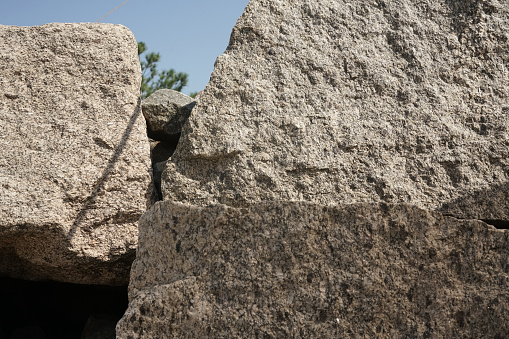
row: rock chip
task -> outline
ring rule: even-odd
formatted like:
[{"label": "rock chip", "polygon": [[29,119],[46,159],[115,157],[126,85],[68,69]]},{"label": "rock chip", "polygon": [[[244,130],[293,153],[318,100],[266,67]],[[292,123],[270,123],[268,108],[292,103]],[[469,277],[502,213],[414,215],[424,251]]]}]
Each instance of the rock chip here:
[{"label": "rock chip", "polygon": [[499,230],[478,220],[462,220],[403,204],[375,204],[361,203],[337,206],[326,206],[302,202],[275,202],[253,203],[242,209],[220,205],[199,207],[164,201],[155,204],[140,220],[140,246],[132,270],[130,289],[130,306],[117,327],[117,338],[395,338],[504,338],[509,332],[509,239],[507,231]]},{"label": "rock chip", "polygon": [[150,153],[145,124],[140,108],[140,90],[141,76],[136,42],[131,32],[123,26],[104,24],[49,24],[36,27],[0,26],[0,175],[0,274],[23,279],[46,279],[85,284],[125,284],[128,280],[130,265],[134,258],[138,232],[136,222],[152,201],[153,191],[150,174]]},{"label": "rock chip", "polygon": [[217,202],[233,206],[243,206],[252,202],[268,200],[302,200],[327,205],[360,202],[410,203],[428,210],[439,210],[466,218],[506,220],[509,215],[509,200],[499,201],[496,210],[486,203],[490,210],[480,210],[474,198],[507,184],[509,176],[509,8],[497,0],[382,1],[282,0],[252,0],[235,26],[226,52],[218,58],[211,79],[183,129],[179,144],[164,173],[162,187],[164,199],[202,205]]},{"label": "rock chip", "polygon": [[187,120],[195,104],[194,99],[182,93],[169,89],[160,89],[151,95],[142,102],[142,110],[147,122],[149,136],[154,139],[159,140],[164,140],[169,141],[174,140],[178,141],[181,131],[183,125]]}]

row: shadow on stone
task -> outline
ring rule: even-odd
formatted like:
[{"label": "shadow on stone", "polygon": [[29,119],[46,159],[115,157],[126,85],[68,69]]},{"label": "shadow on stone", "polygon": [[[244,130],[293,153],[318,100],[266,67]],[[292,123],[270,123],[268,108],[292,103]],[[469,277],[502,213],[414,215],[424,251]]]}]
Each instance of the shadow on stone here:
[{"label": "shadow on stone", "polygon": [[484,190],[478,190],[473,192],[469,192],[463,196],[450,202],[446,203],[438,210],[444,214],[463,219],[476,219],[481,220],[498,228],[505,229],[509,229],[509,183],[504,183],[500,185],[495,185]]},{"label": "shadow on stone", "polygon": [[[139,98],[138,103],[122,136],[121,141],[117,148],[116,148],[113,156],[109,161],[101,177],[97,180],[91,193],[85,201],[82,208],[74,220],[72,228],[69,233],[69,237],[72,238],[82,222],[86,217],[87,212],[94,204],[101,191],[104,190],[105,183],[113,170],[126,146],[133,129],[136,121],[140,115],[141,111],[141,98]],[[139,216],[135,214],[134,219],[137,219]]]},{"label": "shadow on stone", "polygon": [[166,164],[166,162],[171,156],[174,152],[176,148],[178,143],[178,138],[180,135],[175,139],[177,140],[163,141],[151,140],[150,142],[153,178],[155,189],[157,193],[157,200],[162,200],[161,181],[162,173]]}]

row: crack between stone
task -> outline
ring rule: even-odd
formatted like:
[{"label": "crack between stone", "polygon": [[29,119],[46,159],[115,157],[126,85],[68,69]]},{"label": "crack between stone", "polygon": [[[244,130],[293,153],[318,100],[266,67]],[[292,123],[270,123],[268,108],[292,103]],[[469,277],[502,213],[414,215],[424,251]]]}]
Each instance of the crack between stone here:
[{"label": "crack between stone", "polygon": [[505,230],[509,230],[509,220],[505,220],[489,219],[478,219],[480,220],[495,227],[495,228]]},{"label": "crack between stone", "polygon": [[454,218],[458,220],[476,220],[481,221],[494,227],[497,229],[505,230],[509,230],[509,220],[491,219],[485,219],[465,218],[457,217],[457,216],[450,214],[442,214],[445,216]]}]

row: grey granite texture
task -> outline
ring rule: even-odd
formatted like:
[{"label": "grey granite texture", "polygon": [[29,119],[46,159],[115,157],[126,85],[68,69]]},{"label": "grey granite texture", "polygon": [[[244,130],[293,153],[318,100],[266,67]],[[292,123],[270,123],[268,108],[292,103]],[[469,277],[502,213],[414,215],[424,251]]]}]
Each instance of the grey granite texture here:
[{"label": "grey granite texture", "polygon": [[117,338],[498,338],[505,338],[509,332],[509,234],[477,220],[462,220],[407,205],[374,204],[360,203],[333,207],[301,202],[275,202],[254,203],[244,208],[215,205],[200,207],[165,201],[156,203],[140,220],[140,246],[132,269],[130,287],[130,306],[117,326]]}]

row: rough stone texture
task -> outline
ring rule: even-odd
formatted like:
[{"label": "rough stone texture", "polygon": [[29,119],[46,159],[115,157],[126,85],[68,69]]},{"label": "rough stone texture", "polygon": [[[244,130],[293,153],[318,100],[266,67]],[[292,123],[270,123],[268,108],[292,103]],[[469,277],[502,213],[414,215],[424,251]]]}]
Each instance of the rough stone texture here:
[{"label": "rough stone texture", "polygon": [[506,338],[509,331],[509,234],[477,220],[462,220],[403,204],[357,204],[327,207],[303,202],[270,202],[250,204],[247,208],[236,208],[223,205],[199,207],[165,201],[156,203],[140,220],[140,246],[132,271],[130,287],[130,306],[117,327],[117,338],[451,338]]},{"label": "rough stone texture", "polygon": [[169,89],[160,89],[151,95],[142,102],[142,110],[147,122],[149,136],[157,140],[178,140],[183,125],[187,120],[195,104],[194,99],[182,93]]},{"label": "rough stone texture", "polygon": [[345,202],[403,202],[464,217],[505,220],[509,215],[509,199],[499,200],[496,209],[480,210],[476,197],[494,189],[499,196],[505,196],[509,173],[509,7],[506,2],[494,0],[355,1],[309,0],[252,0],[235,26],[226,53],[218,58],[211,79],[183,130],[179,145],[163,176],[163,199],[202,205],[217,202],[240,207],[250,202],[268,200],[304,200],[327,205]]},{"label": "rough stone texture", "polygon": [[506,338],[509,332],[509,231],[493,227],[509,228],[509,118],[509,7],[497,0],[384,1],[304,0],[252,0],[233,30],[228,50],[218,58],[210,81],[184,127],[177,149],[168,162],[162,178],[163,201],[156,204],[140,219],[140,247],[131,272],[129,309],[117,326],[118,338]]},{"label": "rough stone texture", "polygon": [[31,279],[50,279],[69,282],[93,284],[125,284],[128,280],[130,264],[134,258],[137,241],[137,222],[152,198],[149,149],[145,123],[140,111],[140,91],[141,73],[135,40],[131,32],[123,26],[100,24],[50,24],[37,27],[0,26],[0,205],[0,275]]}]

